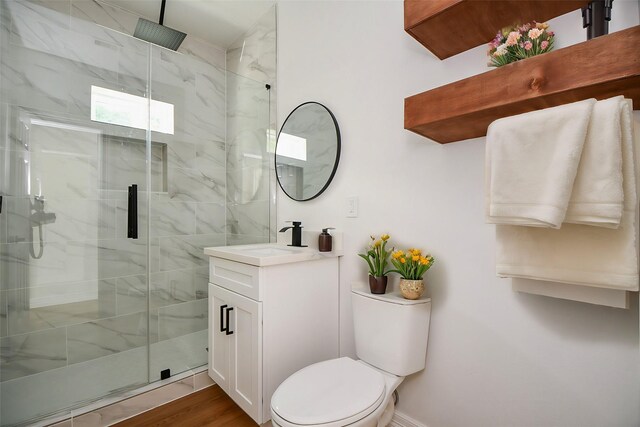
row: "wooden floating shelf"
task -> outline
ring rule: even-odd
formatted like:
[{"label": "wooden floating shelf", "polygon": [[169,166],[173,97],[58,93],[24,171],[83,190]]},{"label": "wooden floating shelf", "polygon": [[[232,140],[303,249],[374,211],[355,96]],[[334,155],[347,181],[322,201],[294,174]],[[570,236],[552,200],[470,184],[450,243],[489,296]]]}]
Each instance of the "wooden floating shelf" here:
[{"label": "wooden floating shelf", "polygon": [[634,109],[640,109],[640,25],[551,52],[509,64],[491,71],[409,97],[405,99],[405,128],[440,143],[447,143],[486,135],[489,124],[495,119],[591,98],[604,99],[618,95],[633,99]]},{"label": "wooden floating shelf", "polygon": [[499,29],[507,26],[536,20],[542,22],[583,7],[590,2],[586,0],[562,0],[558,1],[536,0],[404,0],[404,12],[405,30],[413,37],[439,58],[443,59],[491,41]]}]

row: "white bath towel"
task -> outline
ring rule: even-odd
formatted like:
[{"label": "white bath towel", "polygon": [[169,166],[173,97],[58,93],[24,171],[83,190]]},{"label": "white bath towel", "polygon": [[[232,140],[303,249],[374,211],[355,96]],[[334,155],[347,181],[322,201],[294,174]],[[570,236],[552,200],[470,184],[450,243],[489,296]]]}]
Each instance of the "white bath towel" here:
[{"label": "white bath towel", "polygon": [[[564,222],[569,223],[615,228],[619,226],[623,210],[622,141],[621,143],[622,125],[631,126],[631,122],[627,120],[623,124],[621,117],[623,106],[626,102],[623,96],[612,98],[596,102],[593,109],[584,146],[578,168]],[[630,132],[629,128],[624,132]]]},{"label": "white bath towel", "polygon": [[529,226],[559,228],[563,222],[571,195],[595,99],[589,99],[583,101],[495,120],[489,127],[487,135],[486,160],[486,217],[487,223],[524,225]]},{"label": "white bath towel", "polygon": [[557,229],[498,225],[496,229],[497,248],[496,259],[496,271],[499,276],[508,277],[516,277],[626,290],[638,290],[639,277],[638,262],[638,205],[637,201],[634,151],[636,146],[640,145],[640,127],[637,122],[633,133],[632,129],[631,102],[627,100],[622,108],[622,164],[624,208],[619,228],[615,229],[574,224],[564,224],[561,229]]}]

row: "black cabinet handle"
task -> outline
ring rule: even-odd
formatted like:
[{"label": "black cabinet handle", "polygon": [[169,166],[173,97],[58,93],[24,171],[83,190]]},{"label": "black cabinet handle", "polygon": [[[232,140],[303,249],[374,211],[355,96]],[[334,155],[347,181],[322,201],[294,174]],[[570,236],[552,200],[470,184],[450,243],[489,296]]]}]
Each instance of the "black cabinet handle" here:
[{"label": "black cabinet handle", "polygon": [[2,212],[2,208],[3,196],[0,196],[0,213]]},{"label": "black cabinet handle", "polygon": [[226,309],[226,335],[230,335],[234,332],[230,330],[229,315],[230,311],[234,310],[233,309],[233,307],[230,307]]},{"label": "black cabinet handle", "polygon": [[224,327],[224,309],[228,307],[226,304],[220,306],[220,332],[226,332],[227,330],[228,329]]},{"label": "black cabinet handle", "polygon": [[137,186],[138,185],[134,184],[128,187],[128,222],[127,229],[128,227],[127,236],[128,238],[137,239],[138,237],[138,224],[137,201]]}]

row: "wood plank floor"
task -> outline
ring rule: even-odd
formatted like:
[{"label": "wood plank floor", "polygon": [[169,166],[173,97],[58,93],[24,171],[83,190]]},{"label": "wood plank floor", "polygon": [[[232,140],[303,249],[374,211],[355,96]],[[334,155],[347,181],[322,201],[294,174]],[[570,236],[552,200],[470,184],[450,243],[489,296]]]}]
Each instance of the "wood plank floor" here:
[{"label": "wood plank floor", "polygon": [[214,427],[257,427],[256,423],[222,391],[217,384],[164,405],[116,424],[117,427],[177,426],[186,427],[199,427],[203,426]]}]

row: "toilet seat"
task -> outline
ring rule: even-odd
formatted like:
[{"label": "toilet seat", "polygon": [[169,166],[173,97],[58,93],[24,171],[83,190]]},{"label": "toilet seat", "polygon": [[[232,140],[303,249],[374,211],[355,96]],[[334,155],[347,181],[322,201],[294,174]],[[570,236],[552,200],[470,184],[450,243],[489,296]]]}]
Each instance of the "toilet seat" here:
[{"label": "toilet seat", "polygon": [[314,364],[302,369],[285,380],[274,393],[271,400],[271,408],[274,415],[281,419],[279,423],[295,426],[313,425],[332,426],[341,426],[353,423],[371,414],[383,402],[385,395],[385,379],[381,373],[370,367],[347,357],[343,357]]}]

